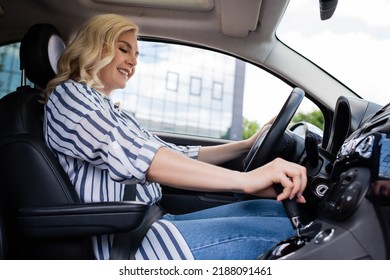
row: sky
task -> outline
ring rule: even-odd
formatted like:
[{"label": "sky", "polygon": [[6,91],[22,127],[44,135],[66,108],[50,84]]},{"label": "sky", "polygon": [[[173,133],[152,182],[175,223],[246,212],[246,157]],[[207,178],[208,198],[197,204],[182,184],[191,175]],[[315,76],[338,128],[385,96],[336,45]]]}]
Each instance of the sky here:
[{"label": "sky", "polygon": [[339,0],[337,9],[331,19],[324,21],[319,20],[319,10],[318,0],[291,0],[288,10],[286,24],[281,26],[285,33],[283,37],[288,43],[302,51],[308,57],[363,97],[370,100],[384,105],[390,102],[390,95],[388,83],[390,72],[390,19],[388,15],[390,11],[390,0]]},{"label": "sky", "polygon": [[[390,18],[388,14],[390,10],[390,0],[340,0],[337,8],[332,18],[324,21],[320,20],[318,0],[291,0],[284,19],[281,23],[277,35],[282,41],[295,48],[365,99],[384,105],[390,102],[390,87],[388,83],[390,76]],[[267,102],[272,102],[271,106],[261,107],[261,101],[259,95],[253,92],[253,96],[244,100],[244,116],[249,119],[263,124],[273,115],[277,114],[285,99],[272,98],[280,92],[289,91],[288,87],[284,87],[274,81],[268,87]],[[316,108],[311,104],[302,104],[298,110],[305,111],[310,111]],[[247,76],[258,75],[248,71]],[[257,91],[256,87],[248,84],[248,88],[253,88]]]}]

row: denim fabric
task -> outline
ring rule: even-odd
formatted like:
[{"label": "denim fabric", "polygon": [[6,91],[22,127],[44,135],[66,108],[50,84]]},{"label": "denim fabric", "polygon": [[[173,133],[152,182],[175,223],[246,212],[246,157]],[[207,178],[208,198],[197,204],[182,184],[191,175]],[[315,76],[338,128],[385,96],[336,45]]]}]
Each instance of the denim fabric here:
[{"label": "denim fabric", "polygon": [[280,241],[295,234],[290,222],[285,213],[282,203],[268,199],[260,199],[235,203],[199,211],[193,213],[178,215],[167,214],[163,218],[173,223],[179,230],[183,236],[192,252],[195,259],[233,260],[238,259],[245,259],[243,260],[255,259],[265,251]]}]

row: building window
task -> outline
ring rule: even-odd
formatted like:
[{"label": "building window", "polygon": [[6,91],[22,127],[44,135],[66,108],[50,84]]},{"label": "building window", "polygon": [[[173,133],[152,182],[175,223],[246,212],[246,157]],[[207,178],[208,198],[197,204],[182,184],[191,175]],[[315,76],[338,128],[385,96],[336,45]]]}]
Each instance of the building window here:
[{"label": "building window", "polygon": [[177,92],[178,91],[179,79],[179,74],[174,72],[167,72],[166,79],[166,89],[168,90]]},{"label": "building window", "polygon": [[201,95],[202,85],[202,79],[198,77],[191,77],[190,82],[190,93],[191,95],[195,95],[199,96]]},{"label": "building window", "polygon": [[214,80],[212,87],[212,98],[215,100],[222,100],[223,94],[223,84],[219,82],[215,82]]}]

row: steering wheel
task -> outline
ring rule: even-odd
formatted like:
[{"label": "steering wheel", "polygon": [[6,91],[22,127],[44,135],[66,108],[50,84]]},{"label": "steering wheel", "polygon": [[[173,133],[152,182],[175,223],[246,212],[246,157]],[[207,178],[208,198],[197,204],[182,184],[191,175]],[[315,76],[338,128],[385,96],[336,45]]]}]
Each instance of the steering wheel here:
[{"label": "steering wheel", "polygon": [[244,171],[249,171],[261,166],[271,161],[277,157],[277,151],[275,151],[275,143],[278,143],[282,137],[287,127],[303,99],[305,94],[303,90],[297,87],[292,90],[289,96],[276,118],[270,127],[265,133],[261,133],[258,137],[243,161]]}]

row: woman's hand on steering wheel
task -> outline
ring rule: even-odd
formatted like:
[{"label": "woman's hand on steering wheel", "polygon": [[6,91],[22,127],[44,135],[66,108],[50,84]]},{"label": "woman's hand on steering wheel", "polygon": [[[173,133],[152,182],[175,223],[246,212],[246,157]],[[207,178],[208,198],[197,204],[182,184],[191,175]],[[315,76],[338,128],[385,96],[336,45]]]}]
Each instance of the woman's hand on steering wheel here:
[{"label": "woman's hand on steering wheel", "polygon": [[[299,106],[305,95],[303,90],[299,88],[294,88],[277,116],[270,121],[271,125],[268,125],[259,132],[255,134],[257,138],[250,138],[254,143],[252,146],[243,162],[244,171],[249,171],[265,164],[278,157],[275,147],[275,143],[279,143],[287,127]],[[266,130],[266,134],[262,132]]]},{"label": "woman's hand on steering wheel", "polygon": [[269,129],[274,121],[275,121],[276,117],[277,116],[275,116],[266,123],[253,135],[247,139],[246,138],[247,143],[246,145],[248,148],[248,150],[254,146],[258,138]]}]

